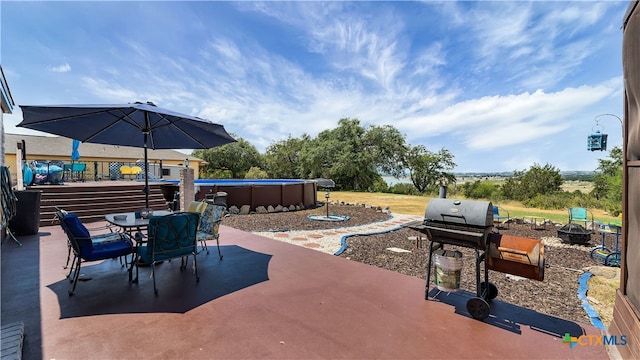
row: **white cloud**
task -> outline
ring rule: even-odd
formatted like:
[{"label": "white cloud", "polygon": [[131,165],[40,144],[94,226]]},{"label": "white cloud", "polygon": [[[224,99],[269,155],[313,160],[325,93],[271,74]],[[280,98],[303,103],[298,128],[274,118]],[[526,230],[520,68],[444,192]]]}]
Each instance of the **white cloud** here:
[{"label": "white cloud", "polygon": [[[584,145],[583,127],[590,128],[593,115],[603,112],[621,113],[623,92],[621,68],[594,66],[602,58],[615,62],[620,54],[601,54],[622,37],[611,14],[624,8],[604,2],[424,2],[245,2],[223,3],[212,2],[144,4],[143,8],[162,12],[160,19],[175,20],[172,24],[158,23],[155,11],[139,12],[140,4],[129,7],[125,17],[100,18],[100,28],[111,28],[112,32],[96,32],[93,26],[60,11],[57,16],[69,18],[68,38],[55,42],[32,34],[37,41],[26,42],[20,37],[22,26],[14,25],[4,53],[3,66],[11,81],[17,103],[107,103],[151,101],[159,106],[216,121],[263,151],[271,142],[333,128],[341,117],[359,118],[363,125],[392,125],[406,135],[409,144],[451,149],[462,168],[526,168],[515,164],[530,161],[544,162],[567,149],[559,149],[560,134],[567,134],[575,144],[569,159],[556,159],[567,166],[585,166],[594,160],[579,153]],[[72,59],[73,65],[48,66],[37,59]],[[39,25],[45,30],[56,25],[41,18]],[[23,21],[21,13],[14,10],[8,18]],[[52,71],[70,71],[69,76],[56,76]],[[85,36],[102,41],[91,43],[82,40]],[[140,22],[127,21],[140,16]]]},{"label": "white cloud", "polygon": [[468,148],[475,149],[492,149],[529,142],[567,129],[573,120],[573,115],[609,96],[618,90],[612,87],[613,80],[596,86],[584,86],[577,88],[569,88],[553,93],[546,93],[541,90],[531,93],[527,92],[513,95],[498,95],[469,100],[453,104],[437,113],[418,116],[409,116],[398,121],[397,127],[409,135],[409,139],[413,141],[435,137],[445,133],[455,133]]},{"label": "white cloud", "polygon": [[71,66],[67,63],[57,66],[50,66],[49,65],[48,70],[54,72],[63,73],[70,72],[71,70]]}]

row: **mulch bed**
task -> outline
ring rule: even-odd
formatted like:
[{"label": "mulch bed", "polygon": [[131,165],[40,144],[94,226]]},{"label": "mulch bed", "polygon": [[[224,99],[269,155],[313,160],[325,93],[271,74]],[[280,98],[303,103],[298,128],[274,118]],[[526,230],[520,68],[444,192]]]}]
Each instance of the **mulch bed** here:
[{"label": "mulch bed", "polygon": [[[588,324],[590,321],[577,297],[578,279],[587,267],[597,265],[589,258],[589,252],[592,247],[601,244],[601,235],[593,234],[588,245],[565,245],[557,237],[557,227],[549,224],[543,229],[535,229],[529,224],[519,224],[513,223],[507,228],[497,229],[501,234],[537,239],[545,239],[545,250],[544,257],[546,265],[544,280],[516,279],[503,273],[490,271],[489,279],[498,289],[498,300],[564,319]],[[421,247],[413,238],[423,234],[407,228],[392,232],[378,235],[355,237],[348,239],[348,247],[340,256],[349,260],[361,262],[407,275],[426,279],[426,272],[429,242],[425,240]],[[326,207],[294,212],[242,215],[233,215],[223,219],[223,225],[246,231],[289,230],[314,230],[359,225],[388,219],[389,215],[375,208],[362,206],[329,204],[329,212],[340,215],[348,215],[350,219],[344,222],[334,222],[312,221],[306,217],[310,214],[326,214]],[[445,248],[458,250],[463,253],[464,263],[461,278],[461,288],[472,292],[476,291],[475,272],[475,261],[473,249],[446,245]],[[611,247],[616,239],[613,235],[607,235],[606,244]],[[398,253],[386,249],[394,247],[411,251]]]}]

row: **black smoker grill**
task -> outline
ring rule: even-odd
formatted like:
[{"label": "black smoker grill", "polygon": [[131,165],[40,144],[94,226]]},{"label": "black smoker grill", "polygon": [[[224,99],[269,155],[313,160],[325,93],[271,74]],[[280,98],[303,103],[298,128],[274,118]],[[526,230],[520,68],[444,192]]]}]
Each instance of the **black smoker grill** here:
[{"label": "black smoker grill", "polygon": [[447,244],[475,249],[476,271],[476,296],[468,300],[466,306],[472,317],[476,319],[483,319],[489,316],[490,310],[488,302],[496,297],[498,292],[496,286],[488,281],[488,266],[484,265],[484,280],[481,282],[481,274],[480,263],[486,260],[488,247],[488,239],[493,227],[493,207],[491,202],[485,201],[459,200],[442,198],[433,198],[428,203],[423,221],[409,224],[407,226],[426,235],[430,241],[429,255],[425,293],[425,299],[428,299],[431,272],[432,256],[434,250],[442,249]]}]

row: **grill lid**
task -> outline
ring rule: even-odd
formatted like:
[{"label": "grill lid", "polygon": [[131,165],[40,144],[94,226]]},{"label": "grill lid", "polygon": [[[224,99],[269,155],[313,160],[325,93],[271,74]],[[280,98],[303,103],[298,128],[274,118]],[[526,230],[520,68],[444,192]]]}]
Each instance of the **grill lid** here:
[{"label": "grill lid", "polygon": [[425,213],[425,223],[430,221],[459,224],[471,226],[486,227],[493,225],[493,208],[492,203],[488,201],[462,200],[442,198],[432,198],[428,204]]}]

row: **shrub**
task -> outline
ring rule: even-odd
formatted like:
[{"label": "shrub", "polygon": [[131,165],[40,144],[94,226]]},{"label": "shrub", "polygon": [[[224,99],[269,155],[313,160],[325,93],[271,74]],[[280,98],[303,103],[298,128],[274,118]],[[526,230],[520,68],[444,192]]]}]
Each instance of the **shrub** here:
[{"label": "shrub", "polygon": [[523,200],[523,204],[526,206],[540,209],[561,209],[568,208],[571,203],[573,199],[573,194],[566,192],[553,192],[555,193],[543,194],[538,194],[531,198]]},{"label": "shrub", "polygon": [[417,195],[421,195],[417,188],[412,184],[406,183],[397,183],[390,187],[389,187],[387,192],[395,194]]},{"label": "shrub", "polygon": [[389,187],[385,180],[381,177],[379,177],[379,178],[375,180],[371,186],[369,187],[368,191],[373,192],[381,192],[386,193],[384,192],[389,192]]},{"label": "shrub", "polygon": [[463,191],[464,195],[468,198],[475,199],[491,199],[495,197],[499,191],[499,187],[493,183],[487,181],[483,181],[477,180],[471,183],[470,182],[463,184]]}]

